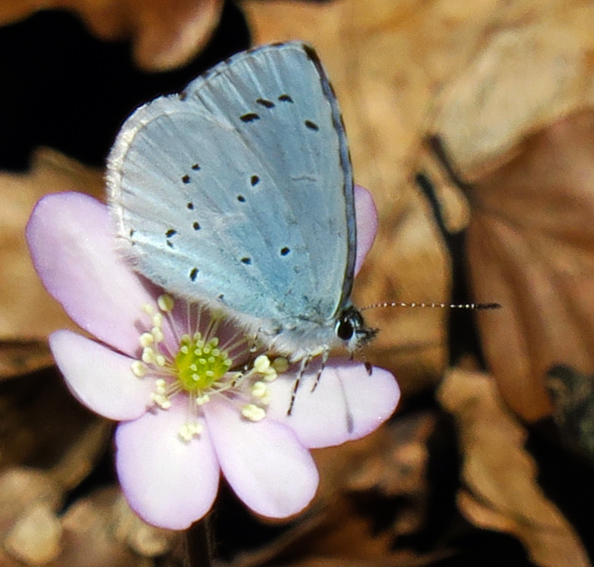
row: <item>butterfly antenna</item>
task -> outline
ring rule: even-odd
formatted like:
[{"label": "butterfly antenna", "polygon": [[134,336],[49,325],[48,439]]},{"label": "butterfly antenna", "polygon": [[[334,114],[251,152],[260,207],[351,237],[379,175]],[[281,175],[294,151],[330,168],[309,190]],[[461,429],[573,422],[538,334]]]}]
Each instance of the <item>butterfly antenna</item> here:
[{"label": "butterfly antenna", "polygon": [[384,302],[380,303],[372,304],[359,309],[363,311],[376,308],[388,307],[427,308],[456,309],[463,309],[484,310],[497,309],[503,307],[498,303],[475,303],[455,304],[441,303],[407,302]]}]

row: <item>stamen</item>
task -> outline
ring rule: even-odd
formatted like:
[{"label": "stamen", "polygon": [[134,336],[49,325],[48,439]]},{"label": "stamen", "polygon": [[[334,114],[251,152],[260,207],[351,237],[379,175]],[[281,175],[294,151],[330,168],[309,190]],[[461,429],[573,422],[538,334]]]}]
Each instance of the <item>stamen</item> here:
[{"label": "stamen", "polygon": [[[238,332],[225,334],[223,341],[216,334],[226,318],[222,313],[213,313],[201,307],[188,305],[186,316],[186,327],[171,315],[176,303],[171,296],[164,294],[156,299],[156,306],[144,305],[143,312],[150,316],[149,331],[141,334],[139,341],[142,350],[140,359],[133,362],[131,366],[132,373],[138,377],[149,376],[155,380],[154,391],[149,395],[154,407],[164,410],[171,409],[173,396],[184,395],[188,402],[189,419],[178,431],[180,440],[187,442],[201,434],[205,426],[202,420],[203,411],[200,407],[206,404],[216,395],[225,395],[236,407],[243,418],[256,423],[266,417],[266,407],[270,402],[272,394],[268,384],[282,372],[288,369],[288,361],[281,357],[273,359],[263,353],[255,357],[262,349],[256,340]],[[166,317],[169,324],[167,338],[162,328]]]},{"label": "stamen", "polygon": [[259,355],[255,360],[253,366],[254,370],[259,373],[265,374],[271,365],[270,359],[265,355]]},{"label": "stamen", "polygon": [[173,297],[167,294],[160,295],[157,300],[157,303],[160,310],[166,313],[172,312],[175,304]]},{"label": "stamen", "polygon": [[247,404],[241,408],[241,412],[244,417],[249,420],[255,422],[261,421],[266,415],[266,411],[262,408],[254,404]]},{"label": "stamen", "polygon": [[145,348],[153,344],[155,339],[154,338],[153,334],[145,332],[140,336],[139,340],[141,347]]},{"label": "stamen", "polygon": [[203,405],[209,402],[210,400],[210,396],[207,394],[203,394],[203,395],[196,397],[196,404],[199,406]]},{"label": "stamen", "polygon": [[158,343],[162,342],[164,339],[164,335],[160,327],[153,327],[151,330],[151,334],[153,337],[155,342]]},{"label": "stamen", "polygon": [[140,378],[141,378],[147,374],[147,366],[142,362],[137,360],[132,363],[131,368],[134,375]]},{"label": "stamen", "polygon": [[188,443],[193,437],[201,434],[204,428],[203,424],[196,422],[189,422],[183,425],[182,425],[178,433],[182,440]]},{"label": "stamen", "polygon": [[150,364],[155,362],[155,355],[154,350],[150,347],[146,346],[143,350],[141,360],[147,364]]},{"label": "stamen", "polygon": [[272,365],[278,373],[278,374],[282,374],[288,371],[289,367],[289,362],[287,358],[283,357],[278,357],[273,360]]},{"label": "stamen", "polygon": [[261,381],[256,381],[252,386],[250,392],[251,390],[251,395],[256,398],[261,398],[265,396],[268,391],[268,387],[265,383]]}]

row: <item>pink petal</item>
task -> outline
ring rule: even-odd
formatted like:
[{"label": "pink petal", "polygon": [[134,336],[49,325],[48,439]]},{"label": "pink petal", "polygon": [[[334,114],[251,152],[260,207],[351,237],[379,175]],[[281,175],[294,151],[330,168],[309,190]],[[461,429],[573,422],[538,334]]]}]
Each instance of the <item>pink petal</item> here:
[{"label": "pink petal", "polygon": [[137,326],[142,313],[141,306],[149,301],[153,303],[154,288],[145,284],[116,253],[107,207],[88,195],[70,192],[50,195],[38,201],[27,227],[27,239],[35,267],[49,293],[60,302],[71,318],[84,329],[104,342],[128,354],[134,354],[138,349],[139,332]]},{"label": "pink petal", "polygon": [[360,438],[372,432],[393,414],[400,397],[400,391],[394,375],[383,369],[374,366],[370,376],[364,364],[344,359],[335,359],[327,364],[321,376],[316,389],[312,392],[318,367],[317,364],[312,364],[301,380],[291,415],[287,415],[294,383],[289,375],[280,377],[270,385],[273,398],[268,411],[270,418],[286,424],[293,429],[303,444],[310,448],[321,448],[340,444],[346,441]]},{"label": "pink petal", "polygon": [[357,236],[357,250],[355,266],[355,274],[358,272],[362,264],[374,241],[377,232],[378,224],[377,210],[371,193],[361,186],[355,185],[355,208]]},{"label": "pink petal", "polygon": [[147,522],[158,527],[178,530],[185,529],[205,515],[210,509],[216,497],[219,479],[219,465],[206,428],[199,436],[186,443],[177,435],[182,425],[188,421],[189,415],[185,397],[180,395],[174,399],[170,410],[157,410],[145,413],[142,417],[134,421],[120,423],[116,431],[116,467],[123,491],[132,509]]},{"label": "pink petal", "polygon": [[147,378],[138,378],[130,371],[133,360],[79,334],[66,330],[54,332],[50,337],[50,346],[55,359],[64,377],[68,387],[78,400],[93,411],[109,419],[118,420],[136,419],[144,413],[150,403],[150,393],[155,389],[154,380]]},{"label": "pink petal", "polygon": [[319,478],[316,466],[310,454],[299,442],[292,431],[283,425],[267,419],[257,422],[252,422],[242,418],[236,407],[224,400],[218,399],[210,402],[205,408],[205,416],[223,473],[238,497],[250,508],[257,513],[266,517],[283,518],[297,513],[307,506],[315,494]]}]

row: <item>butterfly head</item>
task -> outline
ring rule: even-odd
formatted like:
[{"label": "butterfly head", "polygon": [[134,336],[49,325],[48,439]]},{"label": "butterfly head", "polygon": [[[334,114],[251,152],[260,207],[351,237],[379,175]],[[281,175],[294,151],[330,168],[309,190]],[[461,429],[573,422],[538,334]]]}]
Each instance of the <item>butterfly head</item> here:
[{"label": "butterfly head", "polygon": [[336,323],[335,330],[336,335],[344,344],[351,353],[368,342],[377,334],[377,329],[373,329],[366,326],[364,319],[359,310],[351,304],[341,311]]}]

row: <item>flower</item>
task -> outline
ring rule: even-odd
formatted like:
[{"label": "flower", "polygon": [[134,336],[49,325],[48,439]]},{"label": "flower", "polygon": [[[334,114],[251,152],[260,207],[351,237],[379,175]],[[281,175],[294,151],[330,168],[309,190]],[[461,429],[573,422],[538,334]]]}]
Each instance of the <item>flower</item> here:
[{"label": "flower", "polygon": [[[119,422],[115,435],[117,473],[128,503],[149,524],[172,529],[184,529],[206,514],[215,500],[221,471],[240,499],[259,515],[277,518],[292,516],[304,508],[315,495],[319,475],[309,449],[334,445],[369,434],[392,414],[400,394],[392,374],[377,367],[370,376],[363,364],[347,360],[331,360],[323,371],[317,388],[312,392],[318,370],[312,365],[302,378],[293,412],[287,416],[295,375],[283,359],[272,359],[221,315],[171,297],[139,275],[116,253],[107,207],[89,196],[72,192],[46,196],[37,204],[26,229],[32,260],[47,290],[59,301],[73,320],[96,340],[68,330],[59,330],[50,336],[51,350],[71,392],[87,407],[105,417]],[[360,228],[361,257],[369,250],[375,231],[375,210],[370,195],[362,189],[357,190],[358,227],[365,218],[370,229]]]}]

